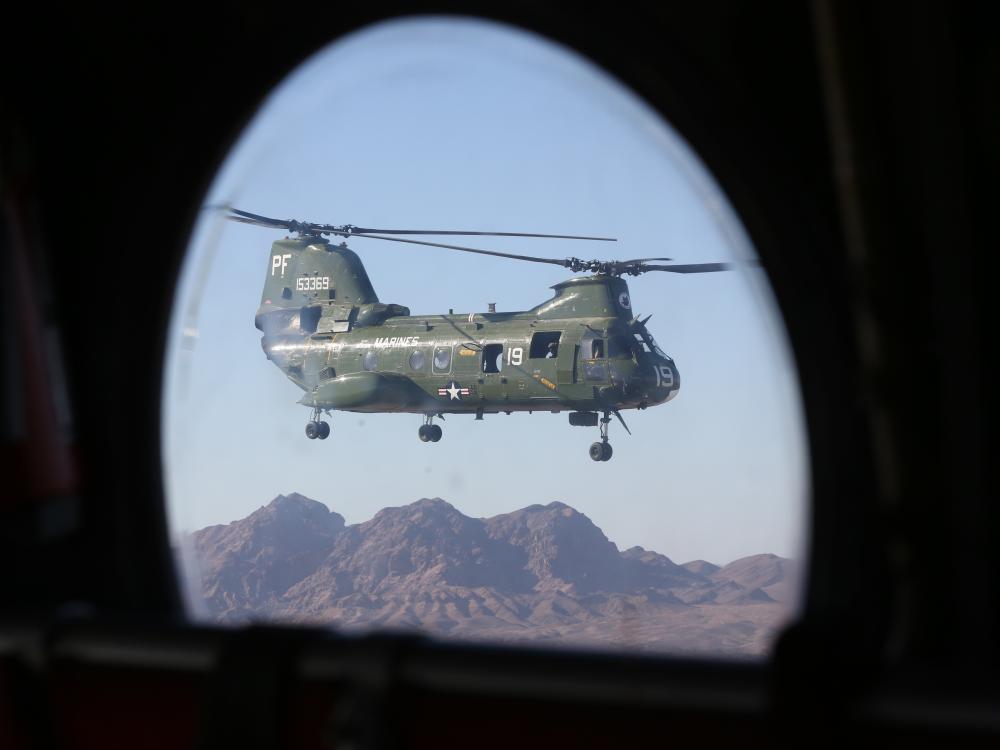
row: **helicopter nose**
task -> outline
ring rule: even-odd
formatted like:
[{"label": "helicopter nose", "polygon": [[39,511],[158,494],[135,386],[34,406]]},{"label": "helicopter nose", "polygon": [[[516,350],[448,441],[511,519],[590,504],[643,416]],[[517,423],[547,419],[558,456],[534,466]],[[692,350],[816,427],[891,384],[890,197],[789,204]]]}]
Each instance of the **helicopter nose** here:
[{"label": "helicopter nose", "polygon": [[675,397],[679,391],[680,383],[679,372],[673,362],[666,360],[658,360],[652,364],[652,373],[648,380],[648,401],[653,404],[660,404],[669,401]]}]

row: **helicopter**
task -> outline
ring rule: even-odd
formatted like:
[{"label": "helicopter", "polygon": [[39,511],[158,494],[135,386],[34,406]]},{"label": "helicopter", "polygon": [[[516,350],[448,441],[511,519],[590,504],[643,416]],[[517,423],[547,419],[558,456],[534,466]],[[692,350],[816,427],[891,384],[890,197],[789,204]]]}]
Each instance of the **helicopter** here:
[{"label": "helicopter", "polygon": [[[567,411],[570,426],[599,427],[599,438],[588,450],[591,460],[607,462],[613,453],[608,434],[612,414],[631,435],[621,411],[661,405],[678,396],[681,378],[675,362],[657,344],[646,325],[649,319],[635,315],[625,277],[656,271],[685,274],[725,271],[735,267],[731,263],[656,264],[671,258],[612,260],[553,259],[407,238],[398,235],[526,237],[611,242],[615,238],[507,232],[379,229],[272,218],[225,206],[226,218],[237,222],[288,231],[291,235],[272,243],[256,324],[264,353],[305,395],[298,401],[312,410],[304,431],[308,439],[328,439],[331,429],[321,416],[335,410],[366,413],[410,413],[424,415],[417,435],[422,442],[438,442],[444,433],[435,419],[445,420],[445,414],[474,414],[479,421],[487,414],[545,411],[556,413]],[[497,312],[492,302],[487,312],[412,315],[408,307],[380,302],[359,256],[345,242],[354,238],[377,239],[561,266],[575,273],[588,273],[555,284],[553,296],[527,311]],[[343,238],[338,244],[327,237]]]}]

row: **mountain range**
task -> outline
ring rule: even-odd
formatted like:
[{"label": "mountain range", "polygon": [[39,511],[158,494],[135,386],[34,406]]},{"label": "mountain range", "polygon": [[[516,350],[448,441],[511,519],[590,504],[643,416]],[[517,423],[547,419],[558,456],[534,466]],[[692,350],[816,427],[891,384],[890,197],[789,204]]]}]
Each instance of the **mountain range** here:
[{"label": "mountain range", "polygon": [[262,620],[333,625],[349,630],[379,626],[471,640],[522,641],[706,654],[755,655],[766,652],[779,628],[791,615],[798,571],[793,561],[770,554],[754,555],[720,566],[701,560],[678,565],[664,555],[636,546],[621,552],[587,516],[560,502],[532,506],[490,518],[470,518],[442,499],[422,499],[408,505],[384,508],[368,521],[352,525],[321,503],[293,492],[279,496],[244,519],[195,531],[188,540],[200,571],[200,595],[208,616],[223,623]]}]

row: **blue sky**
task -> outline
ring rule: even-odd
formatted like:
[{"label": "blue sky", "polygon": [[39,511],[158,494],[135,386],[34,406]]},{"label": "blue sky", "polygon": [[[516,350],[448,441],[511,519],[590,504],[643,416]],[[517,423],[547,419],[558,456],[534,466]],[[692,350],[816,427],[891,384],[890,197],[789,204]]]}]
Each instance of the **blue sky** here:
[{"label": "blue sky", "polygon": [[[625,412],[633,436],[612,423],[613,460],[595,464],[586,455],[597,429],[570,427],[564,414],[450,417],[439,444],[419,442],[420,416],[334,413],[330,439],[310,442],[302,433],[309,411],[295,403],[302,393],[264,358],[253,323],[272,243],[283,233],[226,222],[207,211],[194,230],[179,288],[169,343],[164,401],[164,458],[170,523],[174,533],[241,518],[279,494],[297,491],[325,503],[352,523],[368,520],[378,509],[437,495],[471,516],[484,517],[558,499],[587,514],[622,549],[639,544],[682,562],[700,557],[720,564],[759,551],[801,557],[808,488],[806,437],[794,366],[764,270],[697,275],[651,274],[629,279],[634,311],[646,315],[657,342],[677,363],[683,385],[676,400],[642,412]],[[225,160],[204,202],[285,218],[366,226],[510,231],[615,236],[617,244],[495,238],[466,244],[551,257],[620,258],[667,255],[682,263],[752,259],[756,254],[725,197],[681,137],[631,92],[575,54],[535,36],[484,22],[440,18],[392,22],[363,30],[315,55],[271,93]],[[405,304],[415,313],[484,311],[490,301],[501,311],[526,309],[551,296],[548,287],[571,274],[552,267],[357,238],[350,245],[361,255],[381,301]]]}]

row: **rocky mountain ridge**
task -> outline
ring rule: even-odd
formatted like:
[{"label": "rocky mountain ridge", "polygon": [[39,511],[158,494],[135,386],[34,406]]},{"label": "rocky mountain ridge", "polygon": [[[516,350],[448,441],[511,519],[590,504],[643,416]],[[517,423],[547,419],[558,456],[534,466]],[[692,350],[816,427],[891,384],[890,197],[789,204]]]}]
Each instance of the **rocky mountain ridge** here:
[{"label": "rocky mountain ridge", "polygon": [[314,500],[295,493],[280,496],[245,519],[196,531],[190,538],[201,570],[201,594],[212,618],[234,622],[260,619],[335,624],[343,628],[378,626],[419,629],[433,634],[507,641],[523,640],[749,654],[762,652],[789,611],[788,599],[794,592],[795,565],[775,555],[755,555],[720,567],[700,560],[678,565],[666,556],[637,546],[621,552],[587,516],[560,502],[532,506],[486,519],[469,518],[441,499],[422,499],[405,506],[384,508],[368,521],[347,526],[343,517]]}]

